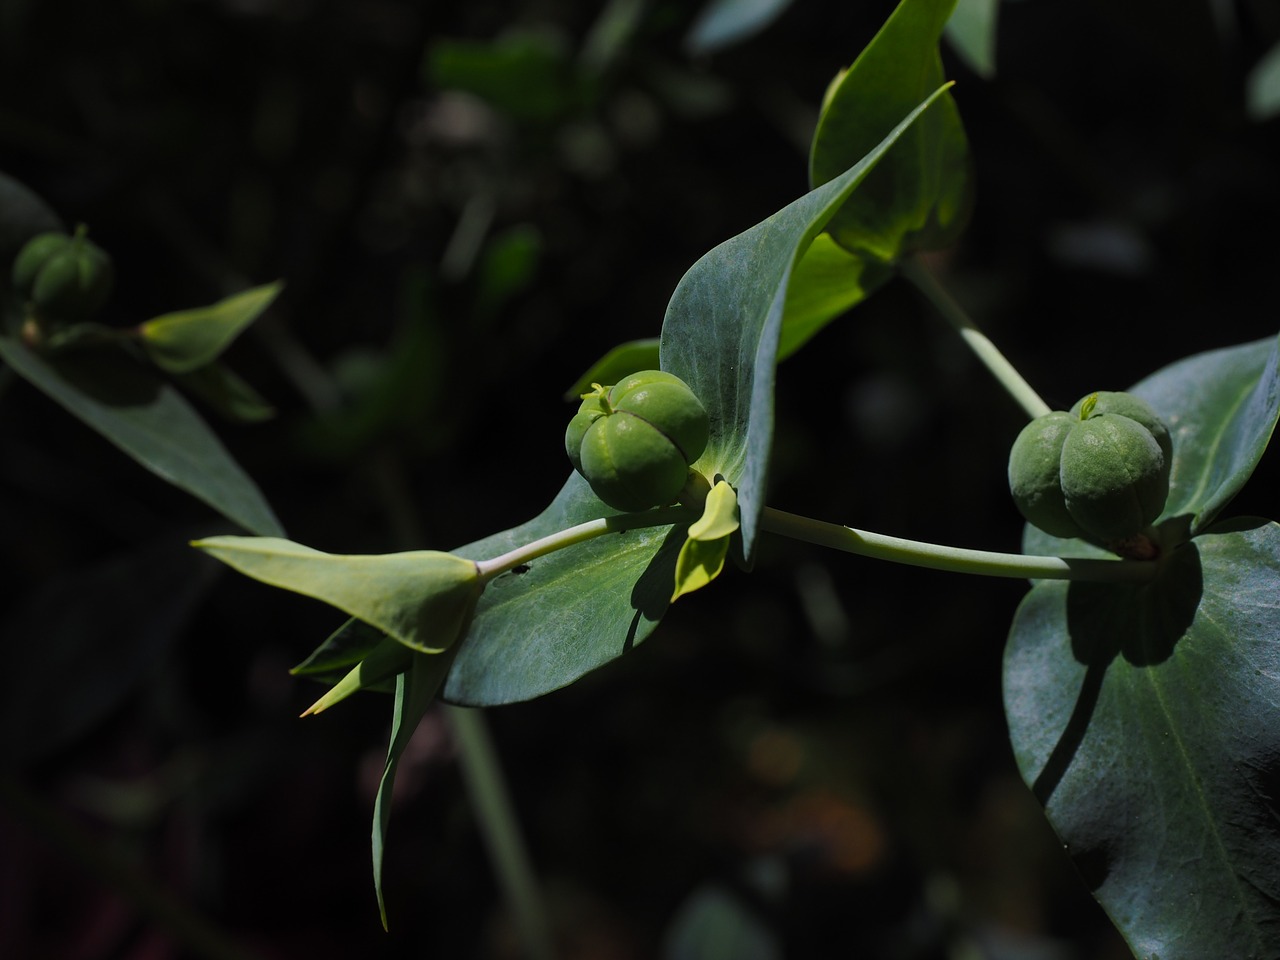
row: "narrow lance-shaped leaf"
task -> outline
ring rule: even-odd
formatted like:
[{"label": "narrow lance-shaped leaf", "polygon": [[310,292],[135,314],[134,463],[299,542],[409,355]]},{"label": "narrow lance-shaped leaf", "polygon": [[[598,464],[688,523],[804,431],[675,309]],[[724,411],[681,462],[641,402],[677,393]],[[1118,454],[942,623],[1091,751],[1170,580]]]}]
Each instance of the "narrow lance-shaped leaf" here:
[{"label": "narrow lance-shaped leaf", "polygon": [[30,350],[15,334],[17,319],[10,315],[0,331],[0,357],[18,374],[153,473],[198,498],[250,532],[271,536],[284,532],[261,492],[186,400],[174,389],[140,364],[114,349],[45,357]]},{"label": "narrow lance-shaped leaf", "polygon": [[750,558],[764,501],[766,472],[772,439],[774,374],[786,294],[793,267],[837,209],[855,193],[869,172],[890,148],[944,92],[940,89],[909,113],[873,150],[841,175],[801,197],[765,221],[711,250],[683,276],[668,306],[661,337],[661,367],[684,380],[698,396],[710,415],[711,437],[706,450],[694,467],[708,476],[720,474],[736,488],[741,512],[743,551]]},{"label": "narrow lance-shaped leaf", "polygon": [[397,675],[390,741],[386,761],[375,799],[372,832],[372,864],[375,892],[384,929],[389,925],[382,881],[383,863],[390,820],[392,791],[399,761],[413,733],[438,693],[448,670],[453,655],[451,651],[437,656],[413,654],[410,669]]},{"label": "narrow lance-shaped leaf", "polygon": [[281,538],[212,537],[192,544],[247,575],[268,584],[321,600],[382,630],[412,650],[435,654],[451,646],[464,630],[482,588],[474,562],[440,551],[417,551],[383,555],[331,555]]}]

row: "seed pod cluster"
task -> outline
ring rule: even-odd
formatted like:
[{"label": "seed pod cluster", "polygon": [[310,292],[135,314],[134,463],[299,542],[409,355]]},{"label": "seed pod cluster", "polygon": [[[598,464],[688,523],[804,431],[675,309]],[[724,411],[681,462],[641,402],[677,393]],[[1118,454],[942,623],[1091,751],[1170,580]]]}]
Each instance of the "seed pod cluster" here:
[{"label": "seed pod cluster", "polygon": [[57,232],[39,234],[28,241],[19,252],[13,263],[11,277],[14,288],[31,304],[41,319],[57,323],[76,323],[89,319],[102,307],[110,293],[114,277],[112,261],[108,254],[88,239],[86,229],[82,224],[73,235]]},{"label": "seed pod cluster", "polygon": [[565,436],[566,451],[576,470],[587,480],[595,494],[609,506],[625,511],[639,511],[673,502],[685,484],[689,467],[704,451],[709,437],[709,418],[699,399],[682,380],[664,371],[650,370],[632,374],[613,386],[592,385],[596,388],[583,396],[579,410],[570,421]]},{"label": "seed pod cluster", "polygon": [[1068,412],[1059,410],[1034,420],[1023,429],[1015,441],[1010,454],[1008,474],[1013,499],[1026,520],[1049,534],[1064,538],[1079,537],[1105,543],[1119,542],[1140,532],[1159,517],[1167,498],[1172,455],[1170,432],[1152,408],[1140,398],[1123,392],[1097,392],[1084,397]]}]

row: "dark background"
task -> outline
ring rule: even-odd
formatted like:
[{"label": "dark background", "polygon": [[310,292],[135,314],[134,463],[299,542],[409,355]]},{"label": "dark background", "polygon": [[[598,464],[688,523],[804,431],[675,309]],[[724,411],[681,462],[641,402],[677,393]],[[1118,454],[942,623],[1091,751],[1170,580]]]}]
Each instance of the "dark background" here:
[{"label": "dark background", "polygon": [[[528,519],[564,481],[562,392],[611,345],[656,333],[675,282],[702,253],[805,192],[806,147],[825,84],[873,35],[893,4],[800,1],[759,36],[708,56],[686,51],[692,5],[649,2],[625,44],[593,61],[601,4],[275,0],[83,2],[0,2],[0,164],[113,254],[119,281],[103,321],[125,325],[281,277],[286,293],[228,358],[280,411],[270,424],[216,426],[299,542],[342,553],[452,547]],[[226,523],[134,465],[23,382],[7,381],[0,406],[0,615],[8,658],[6,743],[21,735],[0,796],[0,957],[79,959],[188,957],[221,936],[261,957],[518,957],[510,923],[470,813],[443,713],[430,713],[401,766],[386,871],[392,933],[381,932],[369,877],[368,826],[387,733],[389,701],[367,694],[315,719],[295,719],[320,690],[286,673],[341,620],[325,607],[218,570],[184,545]],[[788,543],[764,543],[753,575],[730,571],[711,589],[682,601],[646,645],[558,694],[488,713],[566,958],[657,958],[674,917],[706,885],[728,892],[793,957],[1115,958],[1127,956],[1016,775],[1001,711],[1000,660],[1005,630],[1025,585],[891,567]],[[961,244],[932,261],[947,285],[1050,403],[1065,406],[1092,389],[1119,389],[1185,354],[1273,335],[1280,126],[1245,115],[1244,77],[1280,33],[1273,4],[1043,0],[1002,5],[997,78],[984,80],[943,49],[977,165],[977,212]],[[779,369],[774,504],[885,533],[998,550],[1017,550],[1020,528],[1003,475],[1021,413],[913,290],[894,282]],[[184,938],[164,933],[140,895],[85,869],[103,855],[122,859],[206,924]],[[462,92],[463,55],[524,48],[544,51],[518,83],[491,68]],[[1273,515],[1274,454],[1233,511]]]}]

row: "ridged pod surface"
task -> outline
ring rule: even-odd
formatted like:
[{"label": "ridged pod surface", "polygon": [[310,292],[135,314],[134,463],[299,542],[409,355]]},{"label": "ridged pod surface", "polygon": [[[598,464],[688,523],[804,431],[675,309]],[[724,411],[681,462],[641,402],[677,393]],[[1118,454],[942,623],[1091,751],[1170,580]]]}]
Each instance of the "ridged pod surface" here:
[{"label": "ridged pod surface", "polygon": [[1011,450],[1009,466],[1010,491],[1020,511],[1029,522],[1048,533],[1063,538],[1080,537],[1106,543],[1120,542],[1142,531],[1158,518],[1167,498],[1173,447],[1168,429],[1149,405],[1131,394],[1099,391],[1082,398],[1069,412],[1057,411],[1034,420],[1021,431]]},{"label": "ridged pod surface", "polygon": [[640,511],[675,501],[685,483],[690,465],[704,451],[709,435],[709,421],[704,407],[683,380],[662,371],[645,371],[631,375],[611,387],[596,385],[594,391],[583,396],[582,403],[566,429],[565,446],[571,462],[603,502],[621,511]]},{"label": "ridged pod surface", "polygon": [[110,293],[114,278],[112,261],[108,254],[88,239],[86,230],[82,225],[75,234],[47,233],[35,236],[24,245],[14,260],[11,276],[13,287],[33,304],[43,319],[59,322],[72,323],[87,320],[102,307]]}]

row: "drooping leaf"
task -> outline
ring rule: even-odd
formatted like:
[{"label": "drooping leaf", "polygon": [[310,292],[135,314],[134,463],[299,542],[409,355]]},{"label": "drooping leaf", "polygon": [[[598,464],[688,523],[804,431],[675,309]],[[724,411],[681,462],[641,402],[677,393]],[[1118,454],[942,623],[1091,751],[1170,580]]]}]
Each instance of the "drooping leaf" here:
[{"label": "drooping leaf", "polygon": [[702,516],[689,526],[686,541],[682,547],[676,564],[674,589],[671,602],[708,585],[722,572],[730,546],[730,539],[740,526],[736,495],[728,483],[722,480],[713,486],[705,501]]},{"label": "drooping leaf", "polygon": [[974,72],[987,79],[994,77],[996,70],[996,36],[1000,0],[957,0],[955,9],[947,23],[945,32],[953,48]]},{"label": "drooping leaf", "polygon": [[893,276],[892,268],[846,251],[826,233],[818,235],[796,265],[787,290],[778,351],[779,362],[792,355],[828,324],[861,302]]},{"label": "drooping leaf", "polygon": [[707,476],[721,475],[738,490],[744,555],[749,561],[764,500],[766,473],[772,438],[774,374],[786,294],[794,266],[837,209],[858,192],[865,177],[890,148],[944,92],[938,89],[911,112],[857,163],[756,226],[723,243],[705,255],[683,276],[668,306],[661,337],[661,367],[688,382],[709,413],[712,433],[706,450],[694,466]]},{"label": "drooping leaf", "polygon": [[[481,597],[466,638],[460,646],[444,692],[445,699],[461,705],[488,706],[535,698],[573,682],[584,674],[621,655],[649,636],[668,607],[676,555],[685,535],[684,527],[667,524],[603,536],[548,555],[490,581]],[[575,472],[548,508],[530,522],[457,549],[453,553],[474,559],[490,558],[569,527],[618,512],[604,506]]]},{"label": "drooping leaf", "polygon": [[243,330],[261,315],[277,297],[284,284],[279,281],[240,292],[211,305],[162,315],[141,324],[138,331],[143,347],[149,358],[161,368],[175,374],[190,373],[215,361]]},{"label": "drooping leaf", "polygon": [[0,357],[17,373],[157,476],[193,495],[245,529],[267,537],[282,534],[282,528],[258,488],[233,459],[207,425],[174,388],[156,378],[153,373],[120,352],[104,350],[55,356],[36,355],[14,334],[16,319],[9,315],[0,330]]},{"label": "drooping leaf", "polygon": [[1157,581],[1144,586],[1041,581],[1018,608],[1005,651],[1005,705],[1017,763],[1085,879],[1137,956],[1175,960],[1280,957],[1280,708],[1280,525],[1245,519],[1218,525],[1180,547],[1166,562]]},{"label": "drooping leaf", "polygon": [[595,384],[614,385],[630,374],[659,367],[659,338],[649,338],[627,342],[614,347],[592,365],[564,395],[566,400],[576,401]]},{"label": "drooping leaf", "polygon": [[[954,100],[948,92],[940,103],[906,133],[862,186],[832,219],[827,229],[842,247],[883,263],[892,263],[915,251],[938,249],[951,245],[966,225],[972,206],[973,181],[967,139]],[[956,0],[904,0],[849,69],[836,79],[828,91],[810,150],[810,181],[817,186],[835,178],[876,145],[907,111],[944,82],[938,41]]]},{"label": "drooping leaf", "polygon": [[386,840],[390,822],[392,791],[399,760],[419,723],[439,691],[450,665],[453,650],[439,655],[411,654],[412,661],[408,670],[399,674],[396,681],[391,733],[387,757],[375,800],[372,831],[372,864],[375,892],[384,929],[389,927],[382,880],[382,871]]},{"label": "drooping leaf", "polygon": [[319,599],[387,633],[408,648],[423,653],[438,653],[450,647],[464,630],[482,587],[474,562],[441,551],[414,551],[382,555],[333,555],[280,538],[218,536],[192,544],[243,573],[262,582]]}]

